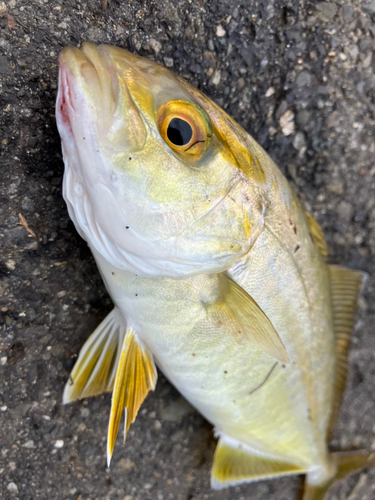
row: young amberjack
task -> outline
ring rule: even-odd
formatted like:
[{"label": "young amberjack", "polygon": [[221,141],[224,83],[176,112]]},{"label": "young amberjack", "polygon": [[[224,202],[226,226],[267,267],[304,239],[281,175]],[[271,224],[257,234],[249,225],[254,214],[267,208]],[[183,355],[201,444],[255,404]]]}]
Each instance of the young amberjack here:
[{"label": "young amberjack", "polygon": [[189,402],[211,422],[219,439],[212,469],[212,488],[219,488],[281,475],[306,474],[304,500],[321,500],[332,483],[347,474],[374,462],[374,456],[365,452],[349,453],[330,453],[327,445],[338,411],[346,376],[347,351],[362,273],[327,264],[325,239],[316,221],[303,209],[283,175],[262,148],[220,108],[181,78],[156,63],[111,46],[98,46],[87,43],[80,49],[68,47],[61,54],[56,112],[65,165],[64,197],[78,232],[89,244],[115,307],[85,343],[64,391],[64,403],[109,391],[113,392],[108,435],[108,463],[111,459],[121,417],[125,411],[125,434],[148,393],[155,388],[158,366]]}]

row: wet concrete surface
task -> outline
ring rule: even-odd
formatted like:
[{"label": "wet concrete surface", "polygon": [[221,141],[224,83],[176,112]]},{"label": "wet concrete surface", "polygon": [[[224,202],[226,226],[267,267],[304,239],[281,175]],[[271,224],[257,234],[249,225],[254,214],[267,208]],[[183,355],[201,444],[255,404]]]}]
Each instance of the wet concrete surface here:
[{"label": "wet concrete surface", "polygon": [[[369,276],[359,303],[351,352],[348,382],[339,423],[332,444],[332,449],[375,449],[375,343],[374,332],[375,306],[375,216],[374,67],[375,5],[372,0],[323,2],[287,1],[157,1],[116,0],[104,10],[99,1],[47,0],[0,0],[0,307],[1,311],[0,458],[1,497],[5,499],[93,500],[98,499],[142,500],[255,500],[268,499],[289,500],[297,498],[300,478],[287,478],[261,482],[216,492],[209,489],[209,476],[215,445],[211,426],[179,396],[175,389],[160,375],[156,391],[149,395],[129,433],[125,447],[117,443],[112,468],[106,469],[106,434],[110,401],[109,394],[63,407],[61,402],[63,387],[83,342],[111,309],[111,303],[86,244],[80,239],[69,219],[61,191],[63,166],[54,116],[59,51],[68,44],[77,45],[86,40],[117,45],[164,64],[204,91],[249,131],[277,162],[302,200],[323,227],[330,250],[329,261],[365,271]],[[375,470],[369,470],[340,482],[330,493],[329,499],[369,500],[375,498]],[[21,212],[31,232],[19,224]]]}]

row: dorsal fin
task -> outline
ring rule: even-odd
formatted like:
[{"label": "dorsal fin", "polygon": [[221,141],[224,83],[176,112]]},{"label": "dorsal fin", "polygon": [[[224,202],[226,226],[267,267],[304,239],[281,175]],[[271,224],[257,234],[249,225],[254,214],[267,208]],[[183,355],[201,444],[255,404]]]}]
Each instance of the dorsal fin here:
[{"label": "dorsal fin", "polygon": [[306,470],[293,464],[291,464],[276,458],[271,458],[256,454],[246,446],[232,439],[225,436],[221,436],[216,448],[211,474],[211,486],[215,489],[221,489],[233,485],[255,481],[260,479],[295,474],[304,474]]},{"label": "dorsal fin", "polygon": [[320,252],[324,259],[325,259],[328,253],[328,248],[324,236],[323,232],[319,225],[314,218],[310,213],[306,211],[307,219],[309,225],[310,233]]},{"label": "dorsal fin", "polygon": [[341,266],[329,265],[330,279],[331,297],[333,316],[333,323],[336,346],[336,368],[334,388],[334,398],[329,430],[329,436],[330,436],[337,419],[343,392],[345,387],[347,368],[348,351],[354,319],[354,315],[360,288],[363,278],[363,273],[340,267]]},{"label": "dorsal fin", "polygon": [[107,455],[108,467],[112,456],[114,447],[120,423],[123,410],[125,410],[125,419],[124,440],[131,424],[133,423],[140,407],[150,390],[154,390],[157,378],[157,372],[154,363],[152,354],[151,354],[132,328],[128,328],[123,343],[119,360],[114,384],[110,417],[108,430],[107,447]]}]

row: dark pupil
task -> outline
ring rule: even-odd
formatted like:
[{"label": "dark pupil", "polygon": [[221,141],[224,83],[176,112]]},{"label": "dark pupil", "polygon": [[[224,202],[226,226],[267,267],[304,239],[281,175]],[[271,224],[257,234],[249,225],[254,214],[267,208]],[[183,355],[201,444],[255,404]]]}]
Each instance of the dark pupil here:
[{"label": "dark pupil", "polygon": [[179,118],[173,118],[169,124],[167,131],[168,138],[171,143],[177,146],[182,146],[186,145],[191,141],[193,134],[192,128],[188,122]]}]

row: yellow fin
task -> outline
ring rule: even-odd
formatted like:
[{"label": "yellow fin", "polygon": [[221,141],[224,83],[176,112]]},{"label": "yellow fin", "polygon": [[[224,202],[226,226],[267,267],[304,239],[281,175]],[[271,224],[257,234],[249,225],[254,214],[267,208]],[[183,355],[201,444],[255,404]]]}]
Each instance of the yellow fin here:
[{"label": "yellow fin", "polygon": [[215,453],[213,465],[211,473],[211,486],[215,489],[221,489],[233,485],[255,481],[265,478],[270,478],[284,475],[299,474],[303,474],[307,471],[299,467],[276,458],[271,458],[253,453],[250,449],[234,440],[223,435],[219,440]]},{"label": "yellow fin", "polygon": [[82,348],[64,389],[63,400],[64,404],[69,403],[75,400],[101,394],[112,390],[121,348],[126,330],[124,320],[117,308],[114,308],[90,336]]},{"label": "yellow fin", "polygon": [[319,250],[321,254],[325,259],[328,253],[328,248],[324,236],[323,232],[319,225],[310,213],[306,212],[308,224],[310,229],[310,233]]},{"label": "yellow fin", "polygon": [[154,390],[157,378],[157,373],[152,356],[142,342],[136,335],[132,328],[128,328],[123,342],[114,385],[109,423],[107,443],[107,455],[108,467],[110,464],[123,410],[125,409],[125,418],[124,441],[129,428],[134,421],[141,405],[150,390]]},{"label": "yellow fin", "polygon": [[337,419],[342,396],[345,386],[347,370],[348,349],[349,347],[356,305],[360,288],[364,275],[360,272],[347,269],[343,267],[331,265],[329,266],[330,276],[331,296],[333,316],[333,324],[335,336],[336,348],[336,368],[334,388],[334,400],[329,430],[329,434],[331,434]]},{"label": "yellow fin", "polygon": [[303,500],[324,500],[330,487],[343,478],[360,470],[366,467],[375,465],[375,453],[371,453],[364,451],[355,451],[353,452],[337,452],[331,454],[332,461],[336,468],[336,472],[334,476],[322,484],[312,484],[309,480],[310,476],[308,474],[305,483]]},{"label": "yellow fin", "polygon": [[226,274],[220,274],[220,284],[222,301],[218,304],[214,306],[213,311],[217,316],[219,320],[235,325],[234,330],[240,339],[242,335],[256,344],[261,349],[283,363],[289,363],[289,358],[284,345],[274,327],[269,319],[259,306],[248,293]]}]

